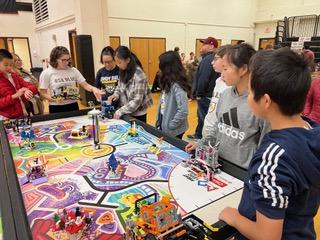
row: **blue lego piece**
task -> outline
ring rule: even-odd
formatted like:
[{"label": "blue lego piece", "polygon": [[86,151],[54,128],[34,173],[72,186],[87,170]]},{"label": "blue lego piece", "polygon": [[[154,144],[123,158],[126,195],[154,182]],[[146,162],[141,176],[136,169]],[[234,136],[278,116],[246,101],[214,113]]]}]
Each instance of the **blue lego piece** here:
[{"label": "blue lego piece", "polygon": [[33,130],[28,130],[30,131],[26,130],[23,130],[21,133],[21,138],[24,140],[31,140],[35,139],[35,134]]},{"label": "blue lego piece", "polygon": [[108,101],[102,101],[101,106],[101,115],[102,117],[106,117],[110,119],[112,119],[115,111],[115,108],[113,104]]},{"label": "blue lego piece", "polygon": [[26,130],[23,130],[21,133],[21,139],[23,140],[27,140],[28,136],[28,132],[27,134]]},{"label": "blue lego piece", "polygon": [[111,154],[110,158],[109,156],[108,164],[109,170],[110,170],[115,173],[117,168],[119,164],[117,160],[114,155],[115,154]]},{"label": "blue lego piece", "polygon": [[29,133],[29,138],[31,139],[35,139],[35,134],[33,130],[30,130]]}]

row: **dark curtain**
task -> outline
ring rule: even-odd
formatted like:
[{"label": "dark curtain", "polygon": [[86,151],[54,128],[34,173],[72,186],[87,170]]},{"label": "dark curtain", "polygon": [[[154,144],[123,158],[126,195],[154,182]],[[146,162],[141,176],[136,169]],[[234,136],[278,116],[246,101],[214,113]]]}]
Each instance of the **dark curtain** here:
[{"label": "dark curtain", "polygon": [[15,13],[17,12],[16,1],[17,0],[0,0],[0,13]]}]

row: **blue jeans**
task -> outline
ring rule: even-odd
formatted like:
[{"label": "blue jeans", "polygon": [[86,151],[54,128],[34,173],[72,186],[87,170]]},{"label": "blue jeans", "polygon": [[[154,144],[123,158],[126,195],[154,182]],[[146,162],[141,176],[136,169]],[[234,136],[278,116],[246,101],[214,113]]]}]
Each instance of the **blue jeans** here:
[{"label": "blue jeans", "polygon": [[206,98],[208,97],[204,97],[199,100],[197,100],[198,106],[197,110],[198,124],[195,131],[195,136],[200,139],[202,138],[202,131],[204,123],[204,120],[209,108],[210,103],[210,99]]}]

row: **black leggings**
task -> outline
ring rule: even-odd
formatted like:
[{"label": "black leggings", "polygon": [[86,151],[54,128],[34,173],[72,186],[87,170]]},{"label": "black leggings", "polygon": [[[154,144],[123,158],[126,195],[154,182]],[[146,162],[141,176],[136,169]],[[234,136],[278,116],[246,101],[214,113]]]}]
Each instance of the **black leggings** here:
[{"label": "black leggings", "polygon": [[58,113],[63,112],[78,111],[79,109],[78,103],[76,102],[74,103],[63,105],[49,105],[49,113]]}]

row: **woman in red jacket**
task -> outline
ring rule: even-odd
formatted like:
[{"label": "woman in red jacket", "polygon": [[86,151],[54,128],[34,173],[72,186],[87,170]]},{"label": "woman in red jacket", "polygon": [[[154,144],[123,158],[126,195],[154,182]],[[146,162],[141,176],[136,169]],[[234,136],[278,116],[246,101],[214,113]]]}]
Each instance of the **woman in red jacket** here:
[{"label": "woman in red jacket", "polygon": [[304,110],[303,115],[307,116],[309,118],[318,123],[320,123],[320,78],[318,79],[313,80],[308,94]]},{"label": "woman in red jacket", "polygon": [[36,86],[31,83],[26,82],[12,70],[13,64],[13,57],[11,53],[4,49],[0,49],[0,119],[13,118],[18,118],[27,115],[25,105],[28,101],[34,94],[38,93]]}]

